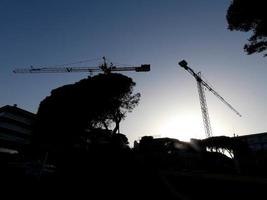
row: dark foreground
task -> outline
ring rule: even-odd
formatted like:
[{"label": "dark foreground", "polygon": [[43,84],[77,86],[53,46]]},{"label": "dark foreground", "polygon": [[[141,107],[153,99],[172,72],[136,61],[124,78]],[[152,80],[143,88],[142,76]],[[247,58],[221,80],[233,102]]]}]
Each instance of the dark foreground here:
[{"label": "dark foreground", "polygon": [[56,198],[85,199],[169,199],[251,199],[264,198],[267,184],[267,179],[260,177],[239,175],[235,173],[219,173],[204,171],[178,169],[164,169],[147,160],[138,160],[132,156],[122,154],[115,157],[107,154],[100,156],[99,154],[96,156],[91,155],[90,159],[85,162],[83,158],[71,157],[72,163],[64,162],[63,166],[59,165],[57,170],[45,171],[40,172],[40,170],[31,168],[31,170],[26,172],[25,168],[10,166],[2,167],[1,172],[1,199],[9,199],[15,196],[21,198],[28,197],[52,199]]}]

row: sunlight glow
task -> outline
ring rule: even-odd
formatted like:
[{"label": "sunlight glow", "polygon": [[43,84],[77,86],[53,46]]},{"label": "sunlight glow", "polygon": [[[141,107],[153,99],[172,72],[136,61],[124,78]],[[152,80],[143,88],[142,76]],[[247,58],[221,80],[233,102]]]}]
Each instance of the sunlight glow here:
[{"label": "sunlight glow", "polygon": [[182,141],[190,141],[191,138],[196,138],[200,139],[205,137],[203,127],[202,120],[198,115],[190,113],[187,114],[181,114],[177,115],[169,116],[169,119],[166,119],[162,120],[163,122],[159,127],[159,131],[162,137],[176,138]]}]

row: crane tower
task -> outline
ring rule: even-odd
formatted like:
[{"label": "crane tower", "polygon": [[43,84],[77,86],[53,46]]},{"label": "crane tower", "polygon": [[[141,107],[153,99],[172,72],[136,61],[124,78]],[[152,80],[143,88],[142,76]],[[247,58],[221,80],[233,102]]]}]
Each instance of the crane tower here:
[{"label": "crane tower", "polygon": [[206,88],[207,89],[217,97],[227,106],[240,117],[242,115],[221,96],[206,82],[201,78],[201,72],[195,73],[193,69],[190,68],[185,60],[183,60],[178,63],[178,64],[191,74],[196,80],[197,81],[197,85],[200,103],[202,114],[204,126],[207,138],[212,136],[212,131],[210,123],[207,104],[205,94],[204,88]]}]

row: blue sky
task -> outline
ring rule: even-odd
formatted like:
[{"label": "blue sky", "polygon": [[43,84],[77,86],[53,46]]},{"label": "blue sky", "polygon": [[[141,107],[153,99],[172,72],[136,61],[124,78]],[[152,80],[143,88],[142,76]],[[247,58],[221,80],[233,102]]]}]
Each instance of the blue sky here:
[{"label": "blue sky", "polygon": [[[16,68],[26,68],[30,66],[49,66],[105,56],[112,62],[133,65],[139,65],[145,63],[151,64],[152,71],[148,73],[141,73],[129,72],[124,74],[132,77],[137,84],[136,91],[141,93],[142,97],[139,105],[121,124],[123,133],[127,135],[131,142],[144,135],[150,135],[174,137],[182,140],[205,137],[198,97],[196,83],[192,76],[176,64],[184,58],[196,72],[201,71],[209,83],[213,85],[215,90],[239,111],[244,117],[239,118],[212,94],[206,93],[213,134],[218,135],[249,134],[267,131],[266,84],[266,76],[267,72],[266,59],[258,54],[248,56],[243,51],[243,46],[250,33],[230,32],[227,28],[226,13],[231,1],[227,0],[216,1],[212,0],[199,1],[195,0],[116,0],[112,1],[104,0],[68,0],[49,0],[43,1],[39,0],[29,1],[1,0],[0,9],[0,106],[16,104],[20,107],[33,112],[37,111],[40,101],[50,94],[51,90],[63,85],[73,83],[87,77],[87,73],[69,74],[13,74],[12,70]],[[100,61],[81,64],[75,66],[98,66]]]}]

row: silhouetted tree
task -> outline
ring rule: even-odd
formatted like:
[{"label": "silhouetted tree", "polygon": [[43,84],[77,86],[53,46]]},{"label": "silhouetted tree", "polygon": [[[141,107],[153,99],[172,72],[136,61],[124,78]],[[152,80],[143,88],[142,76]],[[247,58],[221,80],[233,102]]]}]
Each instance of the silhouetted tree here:
[{"label": "silhouetted tree", "polygon": [[74,84],[66,85],[62,87],[52,90],[51,95],[45,98],[40,104],[37,115],[36,131],[37,139],[38,140],[43,143],[56,146],[59,148],[63,145],[73,144],[79,140],[83,136],[93,130],[101,128],[107,130],[113,127],[113,133],[117,133],[119,129],[119,123],[126,117],[126,113],[132,111],[134,107],[138,104],[140,97],[139,93],[133,95],[133,88],[135,84],[132,79],[121,74],[109,73],[111,74],[100,74],[93,77],[89,77]]},{"label": "silhouetted tree", "polygon": [[[248,39],[249,43],[245,44],[244,49],[248,54],[252,54],[256,52],[258,53],[267,50],[267,14],[266,10],[265,1],[259,0],[233,0],[231,4],[228,9],[227,14],[228,28],[231,30],[235,30],[247,32],[252,30],[252,36]],[[265,53],[264,56],[267,56]]]}]

